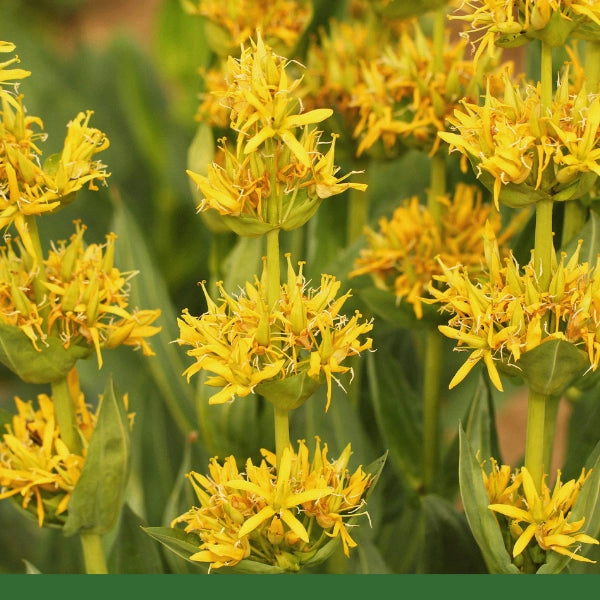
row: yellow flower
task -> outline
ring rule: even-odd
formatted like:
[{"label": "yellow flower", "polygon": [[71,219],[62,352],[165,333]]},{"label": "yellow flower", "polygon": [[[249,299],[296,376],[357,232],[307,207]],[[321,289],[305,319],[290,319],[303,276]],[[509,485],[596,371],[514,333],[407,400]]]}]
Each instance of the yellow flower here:
[{"label": "yellow flower", "polygon": [[399,301],[404,300],[411,304],[417,319],[423,318],[423,304],[422,300],[432,279],[442,273],[440,262],[449,265],[460,263],[474,275],[482,270],[481,258],[484,253],[483,230],[487,220],[503,246],[521,226],[525,214],[516,216],[500,235],[501,216],[491,205],[483,203],[481,190],[475,186],[458,183],[452,198],[444,197],[439,199],[442,211],[441,222],[437,225],[432,215],[425,205],[421,204],[416,196],[403,202],[394,212],[391,219],[380,218],[378,231],[366,228],[367,247],[361,251],[350,277],[366,274],[371,275],[377,287],[393,291]]},{"label": "yellow flower", "polygon": [[[0,434],[0,499],[22,496],[21,506],[35,515],[39,525],[62,525],[71,495],[79,479],[86,458],[88,445],[94,431],[97,414],[90,410],[80,389],[76,370],[72,369],[67,377],[68,387],[73,403],[76,422],[82,445],[81,455],[72,453],[64,442],[56,419],[54,403],[51,397],[40,393],[37,398],[38,409],[34,408],[33,403],[15,397],[17,413],[6,427],[6,433]],[[129,415],[130,426],[134,415]]]},{"label": "yellow flower", "polygon": [[[457,385],[482,358],[492,382],[499,391],[503,390],[496,362],[519,366],[520,356],[550,340],[565,340],[584,351],[589,362],[589,369],[595,371],[600,363],[599,322],[597,308],[600,304],[600,271],[597,264],[593,267],[586,262],[579,264],[580,245],[565,264],[566,254],[561,255],[560,261],[553,257],[552,272],[549,290],[541,290],[532,260],[521,269],[513,257],[506,258],[502,264],[495,236],[488,226],[485,232],[485,251],[487,270],[479,276],[472,278],[465,267],[441,265],[443,274],[434,278],[448,287],[443,291],[430,285],[429,291],[433,298],[422,300],[428,303],[442,302],[442,310],[453,314],[447,325],[439,325],[439,331],[458,342],[457,349],[471,350],[471,355],[451,380],[450,387]],[[550,327],[542,322],[552,323]]]},{"label": "yellow flower", "polygon": [[[84,245],[83,238],[86,227],[77,222],[76,229],[69,242],[60,241],[50,250],[41,270],[35,266],[19,241],[7,241],[7,246],[0,249],[0,322],[20,328],[31,341],[36,350],[42,352],[50,337],[59,339],[65,349],[76,345],[95,349],[99,366],[102,366],[101,347],[112,348],[122,344],[141,348],[146,356],[154,354],[146,340],[161,330],[151,324],[160,316],[160,310],[142,310],[132,311],[128,310],[129,281],[136,273],[123,273],[113,265],[115,234],[109,234],[105,244]],[[18,255],[13,248],[14,242],[18,247]]]},{"label": "yellow flower", "polygon": [[[355,110],[352,135],[357,141],[357,157],[368,151],[377,155],[393,156],[406,147],[423,149],[432,155],[437,152],[440,144],[439,131],[445,131],[448,126],[447,120],[462,99],[476,103],[485,73],[491,76],[497,67],[498,57],[494,56],[477,70],[471,61],[464,58],[466,42],[463,38],[454,43],[447,42],[442,65],[437,65],[432,39],[427,39],[416,20],[407,23],[400,31],[397,39],[382,48],[375,57],[361,59],[359,63],[360,72],[347,79],[351,85],[349,107]],[[334,72],[331,77],[344,75]],[[507,63],[502,68],[511,68]]]},{"label": "yellow flower", "polygon": [[[0,84],[3,84],[7,82],[14,82],[14,80],[19,80],[28,77],[31,73],[28,71],[23,69],[7,68],[20,62],[18,56],[15,56],[11,59],[0,63]],[[12,53],[16,48],[14,44],[6,41],[0,41],[0,53]]]},{"label": "yellow flower", "polygon": [[241,45],[246,43],[257,29],[261,29],[267,43],[281,52],[293,50],[300,37],[310,23],[313,14],[312,3],[304,0],[183,0],[183,6],[188,13],[201,16],[205,19],[207,37],[212,49],[219,55],[235,54]]},{"label": "yellow flower", "polygon": [[[583,470],[577,480],[573,479],[563,484],[560,479],[560,470],[552,493],[544,482],[540,494],[536,489],[528,469],[521,467],[524,509],[509,502],[495,503],[490,504],[490,509],[511,519],[511,531],[516,539],[512,551],[513,557],[519,556],[534,538],[540,548],[545,551],[551,551],[564,555],[581,562],[596,562],[579,555],[577,551],[580,543],[599,544],[597,540],[590,536],[581,532],[585,519],[581,519],[575,522],[569,522],[570,514],[580,490],[591,473]],[[528,523],[524,530],[520,523]],[[577,548],[571,548],[576,544]]]},{"label": "yellow flower", "polygon": [[[302,226],[318,209],[321,200],[352,188],[364,191],[367,184],[344,182],[352,173],[337,178],[338,169],[334,164],[335,136],[328,152],[324,155],[320,152],[321,132],[310,126],[323,121],[333,114],[331,109],[317,108],[303,113],[301,97],[297,89],[301,79],[292,80],[286,71],[290,61],[274,54],[258,34],[257,42],[243,49],[241,57],[236,59],[230,56],[225,74],[229,85],[220,93],[215,91],[223,105],[230,108],[230,125],[237,137],[235,149],[228,147],[226,138],[221,139],[217,156],[204,175],[188,170],[188,174],[203,195],[197,210],[216,209],[223,217],[236,217],[225,221],[239,235],[259,236],[276,226],[288,230]],[[280,206],[278,223],[267,223],[266,207],[268,198],[276,198]]]},{"label": "yellow flower", "polygon": [[343,520],[352,517],[365,503],[364,496],[373,479],[359,467],[352,475],[347,468],[351,450],[349,445],[336,461],[327,459],[327,446],[322,447],[318,437],[313,459],[309,461],[309,452],[303,440],[299,441],[297,453],[291,446],[284,449],[279,469],[275,468],[276,456],[266,449],[260,450],[264,458],[258,466],[248,459],[243,473],[239,472],[234,458],[230,455],[221,466],[215,458],[211,459],[208,477],[195,472],[187,474],[200,504],[174,519],[171,526],[185,522],[185,532],[197,534],[201,540],[199,552],[191,555],[190,560],[210,563],[210,568],[216,569],[235,565],[244,559],[293,571],[299,570],[330,537],[340,537],[346,555],[356,544],[349,535]]},{"label": "yellow flower", "polygon": [[204,287],[208,310],[200,317],[191,316],[186,309],[178,321],[180,330],[179,344],[192,346],[186,353],[196,360],[183,374],[189,378],[202,369],[214,375],[206,380],[206,385],[223,388],[208,400],[212,404],[225,402],[252,394],[262,382],[281,381],[291,376],[305,373],[319,383],[323,375],[327,384],[327,410],[331,397],[331,387],[337,373],[346,373],[352,369],[342,364],[347,357],[357,355],[371,347],[371,339],[358,339],[372,329],[372,323],[359,321],[361,315],[357,312],[350,320],[340,312],[350,293],[336,297],[341,284],[335,277],[323,274],[320,288],[309,289],[302,273],[302,264],[296,274],[288,254],[288,281],[281,286],[281,296],[272,311],[268,310],[265,287],[257,277],[253,285],[248,282],[237,298],[227,294],[220,281],[217,285],[221,296],[218,302],[213,301]]},{"label": "yellow flower", "polygon": [[476,63],[485,52],[492,52],[494,46],[517,46],[539,38],[554,46],[563,46],[568,36],[586,39],[597,39],[600,22],[600,8],[597,3],[586,0],[467,0],[460,4],[461,13],[451,15],[450,19],[458,19],[468,23],[470,28],[464,33],[471,38],[471,42],[476,48],[474,59]]},{"label": "yellow flower", "polygon": [[[28,253],[35,255],[26,221],[27,217],[55,211],[72,202],[75,193],[87,185],[92,189],[97,189],[96,182],[103,182],[109,176],[104,165],[96,158],[96,154],[104,150],[110,145],[104,133],[88,125],[93,111],[81,112],[67,125],[67,134],[59,154],[46,158],[42,167],[40,159],[42,152],[37,143],[46,139],[41,118],[28,115],[23,103],[23,98],[0,87],[0,228],[14,224]],[[0,86],[4,86],[9,78],[25,76],[23,72],[3,69],[13,61],[0,64]],[[15,47],[4,42],[3,52]]]}]

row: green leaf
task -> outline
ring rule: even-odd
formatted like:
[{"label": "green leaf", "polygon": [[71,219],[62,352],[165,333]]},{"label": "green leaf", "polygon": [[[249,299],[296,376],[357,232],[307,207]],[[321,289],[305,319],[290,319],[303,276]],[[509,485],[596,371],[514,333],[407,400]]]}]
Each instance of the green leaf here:
[{"label": "green leaf", "polygon": [[421,400],[407,382],[401,365],[388,353],[366,355],[370,394],[379,428],[383,437],[384,445],[389,449],[391,461],[415,490],[420,486],[422,471],[422,441],[421,422],[417,409]]},{"label": "green leaf", "polygon": [[480,465],[476,458],[462,426],[461,425],[459,430],[460,442],[459,483],[466,517],[474,537],[480,549],[489,572],[494,574],[501,573],[519,573],[517,567],[513,565],[504,544],[501,531],[492,511],[488,509],[489,499],[485,486]]},{"label": "green leaf", "polygon": [[247,281],[253,283],[255,275],[260,276],[262,269],[262,257],[265,255],[262,238],[254,238],[240,237],[230,251],[222,264],[223,280],[223,285],[226,291],[236,293],[239,287],[244,287]]},{"label": "green leaf", "polygon": [[130,304],[146,308],[160,308],[162,312],[157,324],[163,329],[150,340],[155,356],[148,358],[145,362],[155,384],[158,388],[173,419],[184,435],[194,429],[195,417],[193,407],[194,390],[186,381],[182,374],[186,367],[181,353],[173,342],[178,337],[177,318],[163,279],[157,268],[147,248],[145,239],[124,203],[115,199],[113,230],[119,237],[115,247],[116,261],[122,271],[140,271],[131,283]]},{"label": "green leaf", "polygon": [[86,358],[91,354],[91,349],[87,346],[83,347],[72,343],[66,350],[61,341],[53,337],[48,337],[46,343],[38,342],[40,352],[35,349],[30,339],[17,327],[0,323],[0,361],[18,376],[23,382],[37,384],[45,384],[64,378],[79,359]]},{"label": "green leaf", "polygon": [[258,384],[255,388],[256,393],[261,395],[274,405],[281,409],[285,409],[289,410],[296,409],[313,396],[316,391],[323,385],[324,381],[323,377],[318,381],[309,376],[306,372],[287,377],[283,380],[269,381]]},{"label": "green leaf", "polygon": [[466,419],[465,432],[467,438],[471,446],[478,449],[482,458],[486,459],[493,457],[500,462],[501,460],[498,436],[496,426],[494,404],[488,378],[481,375]]},{"label": "green leaf", "polygon": [[64,536],[84,533],[105,534],[113,528],[118,519],[129,472],[130,458],[130,438],[128,417],[126,413],[123,398],[115,389],[112,379],[110,379],[100,400],[96,425],[88,447],[86,459],[79,480],[74,489],[69,502],[67,519],[63,529]]},{"label": "green leaf", "polygon": [[584,226],[571,240],[564,249],[568,257],[572,256],[574,252],[577,248],[580,240],[582,241],[579,257],[579,263],[583,263],[587,262],[592,267],[595,265],[597,256],[600,252],[600,216],[596,211],[592,210]]},{"label": "green leaf", "polygon": [[167,527],[142,527],[142,530],[155,540],[159,542],[176,555],[193,564],[198,565],[198,563],[191,561],[189,557],[198,552],[202,542],[198,536],[191,533],[187,533],[182,529]]},{"label": "green leaf", "polygon": [[156,546],[142,530],[143,520],[132,510],[127,502],[123,508],[120,520],[118,532],[114,540],[108,560],[109,573],[114,574],[163,574],[163,567],[160,555]]},{"label": "green leaf", "polygon": [[516,364],[529,388],[537,393],[548,396],[557,396],[562,394],[577,377],[581,376],[589,365],[589,360],[586,353],[571,343],[560,339],[551,339],[522,354]]}]

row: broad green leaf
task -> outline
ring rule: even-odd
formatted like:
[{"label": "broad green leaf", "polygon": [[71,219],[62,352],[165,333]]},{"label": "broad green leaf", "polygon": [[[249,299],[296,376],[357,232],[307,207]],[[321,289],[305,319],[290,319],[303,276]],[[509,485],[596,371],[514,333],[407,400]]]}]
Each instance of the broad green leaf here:
[{"label": "broad green leaf", "polygon": [[83,347],[72,343],[66,350],[59,338],[47,337],[46,343],[38,342],[39,351],[35,349],[30,339],[17,327],[0,323],[0,361],[18,376],[24,382],[36,384],[45,384],[64,378],[79,359],[87,358],[91,353],[91,349],[87,346]]},{"label": "broad green leaf", "polygon": [[145,524],[126,502],[121,515],[118,531],[113,543],[108,559],[108,569],[111,574],[162,574],[163,568],[160,555],[156,546],[143,531],[141,527]]},{"label": "broad green leaf", "polygon": [[167,527],[142,527],[142,530],[154,539],[162,544],[169,550],[185,560],[197,565],[198,563],[191,561],[189,557],[199,551],[199,547],[201,543],[200,538],[196,535],[191,533],[187,533],[182,529]]},{"label": "broad green leaf", "polygon": [[67,519],[63,529],[64,536],[85,533],[104,534],[111,530],[117,522],[122,506],[123,496],[129,472],[130,460],[130,440],[129,423],[122,396],[117,392],[111,379],[107,384],[99,404],[97,422],[89,444],[86,459],[79,479],[74,489],[69,502]]},{"label": "broad green leaf", "polygon": [[385,446],[389,449],[391,461],[407,480],[413,488],[418,489],[422,476],[422,432],[421,419],[417,408],[420,404],[420,399],[407,382],[401,364],[397,363],[389,353],[378,353],[366,355],[370,394],[378,424]]},{"label": "broad green leaf", "polygon": [[358,555],[358,560],[359,568],[358,573],[367,574],[391,574],[392,572],[386,562],[379,549],[375,543],[368,539],[360,539],[361,535],[357,535],[358,546],[355,550]]},{"label": "broad green leaf", "polygon": [[481,375],[465,423],[465,433],[472,447],[477,449],[484,460],[493,457],[499,461],[501,460],[498,437],[496,426],[494,404],[488,378]]},{"label": "broad green leaf", "polygon": [[572,343],[559,339],[553,339],[539,345],[523,354],[517,363],[521,375],[530,389],[540,394],[548,396],[560,396],[577,377],[582,375],[589,365],[587,354]]},{"label": "broad green leaf", "polygon": [[581,241],[582,243],[579,255],[579,263],[584,264],[586,261],[591,267],[595,266],[597,256],[600,252],[600,216],[596,211],[592,210],[587,221],[583,227],[572,239],[567,245],[564,250],[568,257],[572,256]]},{"label": "broad green leaf", "polygon": [[460,444],[459,479],[462,499],[466,517],[474,537],[480,549],[489,572],[494,573],[519,573],[517,567],[513,565],[504,544],[501,531],[492,511],[488,509],[489,499],[485,486],[480,465],[477,460],[464,431],[461,425],[459,430]]},{"label": "broad green leaf", "polygon": [[324,380],[317,381],[304,372],[284,378],[286,379],[260,383],[255,388],[256,393],[261,395],[278,408],[290,410],[297,408],[313,396],[316,391],[324,384]]},{"label": "broad green leaf", "polygon": [[255,275],[260,278],[263,266],[262,259],[265,253],[262,239],[241,237],[235,244],[223,261],[222,267],[224,288],[230,293],[237,293],[239,288],[243,288],[246,282],[254,283],[254,279]]},{"label": "broad green leaf", "polygon": [[443,574],[460,573],[485,573],[486,568],[481,552],[474,539],[464,515],[452,504],[447,500],[435,494],[427,494],[422,499],[422,505],[425,518],[425,535],[423,541],[423,553],[419,572]]},{"label": "broad green leaf", "polygon": [[113,231],[120,237],[115,245],[116,261],[122,271],[140,271],[131,283],[130,303],[141,308],[160,308],[162,312],[156,323],[162,327],[161,332],[149,340],[155,355],[145,361],[155,384],[158,388],[173,419],[184,435],[194,429],[193,390],[182,375],[186,367],[182,352],[172,342],[178,338],[177,318],[164,282],[147,248],[145,239],[131,214],[122,201],[115,201]]}]

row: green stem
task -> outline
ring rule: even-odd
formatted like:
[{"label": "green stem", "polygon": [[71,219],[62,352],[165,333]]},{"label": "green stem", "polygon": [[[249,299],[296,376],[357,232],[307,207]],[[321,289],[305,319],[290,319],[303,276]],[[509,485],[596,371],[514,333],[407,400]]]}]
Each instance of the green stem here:
[{"label": "green stem", "polygon": [[108,574],[102,543],[102,539],[100,535],[91,533],[85,534],[81,533],[80,536],[83,552],[86,574]]},{"label": "green stem", "polygon": [[445,5],[437,10],[434,15],[433,32],[433,46],[434,52],[432,68],[434,73],[442,72],[444,68],[444,53],[446,29],[446,18],[447,10]]},{"label": "green stem", "polygon": [[[29,215],[24,218],[34,251],[34,258],[38,266],[37,272],[32,283],[35,300],[38,305],[42,303],[48,292],[47,288],[43,284],[46,280],[46,273],[44,267],[44,257],[36,217],[33,215]],[[40,316],[45,317],[51,308],[47,304],[40,309]]]},{"label": "green stem", "polygon": [[552,47],[548,44],[542,41],[541,48],[540,75],[541,91],[541,106],[540,117],[545,118],[552,105],[553,91],[553,80],[554,76],[553,72],[552,53]]},{"label": "green stem", "polygon": [[550,470],[552,463],[558,413],[560,398],[561,397],[553,396],[547,398],[545,413],[544,436],[544,446],[543,463],[547,472]]},{"label": "green stem", "polygon": [[284,449],[289,447],[290,443],[289,432],[289,410],[280,408],[275,405],[274,414],[275,436],[276,460],[277,469],[279,467]]},{"label": "green stem", "polygon": [[[267,257],[266,261],[267,275],[267,301],[269,311],[273,311],[276,307],[281,295],[281,280],[280,247],[279,239],[280,231],[278,226],[279,220],[279,201],[275,174],[277,169],[275,164],[271,177],[271,191],[267,201],[267,221],[276,227],[266,234],[267,242]],[[279,467],[284,449],[289,446],[289,410],[274,405],[274,416],[276,459],[277,469]]]},{"label": "green stem", "polygon": [[600,80],[600,42],[594,41],[586,41],[585,65],[586,87],[586,92],[593,94],[597,93]]},{"label": "green stem", "polygon": [[548,397],[529,389],[527,426],[525,460],[525,466],[529,472],[539,493],[541,492],[544,469],[545,448],[546,408]]},{"label": "green stem", "polygon": [[350,188],[349,192],[349,198],[347,224],[347,239],[348,243],[354,242],[363,232],[364,227],[368,223],[369,215],[369,200],[368,191],[362,191]]},{"label": "green stem", "polygon": [[439,445],[440,431],[439,406],[441,383],[441,377],[443,346],[443,340],[437,329],[430,329],[427,334],[424,370],[425,375],[423,384],[424,422],[423,434],[424,438],[423,445],[423,483],[425,490],[429,489],[434,480],[437,470],[439,458]]},{"label": "green stem", "polygon": [[553,200],[541,200],[536,203],[535,239],[534,256],[534,266],[541,291],[548,291],[551,276],[553,241],[552,220],[553,204]]},{"label": "green stem", "polygon": [[431,158],[430,186],[427,198],[427,207],[434,220],[439,227],[442,216],[442,206],[438,200],[438,198],[446,193],[447,178],[446,159],[443,153],[438,152]]},{"label": "green stem", "polygon": [[67,378],[64,378],[51,383],[52,396],[57,424],[60,430],[61,438],[72,454],[80,455],[82,451],[82,446],[76,419],[75,410],[68,383]]}]

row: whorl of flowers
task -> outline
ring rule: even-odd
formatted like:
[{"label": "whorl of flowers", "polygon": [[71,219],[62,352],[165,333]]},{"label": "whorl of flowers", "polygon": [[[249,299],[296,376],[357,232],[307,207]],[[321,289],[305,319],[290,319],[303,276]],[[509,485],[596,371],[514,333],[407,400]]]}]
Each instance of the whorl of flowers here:
[{"label": "whorl of flowers", "polygon": [[183,7],[190,14],[202,16],[205,20],[207,37],[213,51],[222,56],[238,53],[241,45],[246,45],[257,29],[261,30],[263,38],[267,44],[281,52],[293,50],[312,19],[313,13],[312,1],[302,0],[182,0]]},{"label": "whorl of flowers", "polygon": [[514,46],[526,43],[533,39],[542,39],[553,46],[563,46],[568,36],[596,40],[600,38],[600,7],[597,2],[586,0],[465,0],[457,11],[451,17],[468,23],[468,28],[465,33],[475,48],[475,62],[487,52],[493,52],[493,46]]},{"label": "whorl of flowers", "polygon": [[[302,101],[297,89],[302,79],[290,79],[287,70],[290,61],[273,53],[259,35],[257,41],[244,48],[240,58],[229,57],[227,67],[227,89],[223,93],[222,102],[230,108],[230,126],[237,136],[235,148],[231,148],[222,140],[219,154],[208,168],[206,175],[187,171],[203,195],[199,210],[214,208],[222,215],[235,217],[246,216],[258,228],[267,221],[265,199],[274,196],[280,201],[279,223],[269,225],[290,229],[303,225],[318,208],[320,200],[352,188],[364,190],[367,184],[343,182],[351,173],[339,178],[334,161],[335,135],[326,154],[320,153],[321,132],[307,126],[321,122],[331,116],[333,110],[319,108],[306,112],[302,112]],[[237,233],[249,235],[258,234],[247,222],[234,219]]]},{"label": "whorl of flowers", "polygon": [[[321,52],[321,60],[316,50],[311,62],[325,64],[323,81],[312,86],[326,91],[316,93],[342,96],[343,111],[347,121],[351,121],[353,137],[357,142],[356,155],[368,152],[394,157],[402,148],[416,147],[432,154],[436,152],[440,143],[437,133],[446,129],[446,120],[462,98],[475,100],[483,83],[483,74],[497,68],[497,56],[476,68],[465,55],[466,41],[459,39],[456,43],[446,43],[442,63],[437,65],[432,41],[424,35],[416,20],[404,24],[397,37],[385,44],[385,38],[377,40],[374,46],[378,51],[374,52],[372,47],[363,53],[362,46],[375,34],[367,28],[356,25],[351,32],[343,25],[331,29],[330,38],[324,38],[333,49],[341,48],[341,53]],[[353,39],[348,39],[348,33],[356,34]]]},{"label": "whorl of flowers", "polygon": [[450,145],[450,150],[457,150],[468,157],[482,182],[493,191],[496,204],[500,201],[512,206],[521,206],[546,198],[565,200],[577,198],[587,191],[600,172],[600,99],[595,95],[586,93],[585,86],[574,94],[567,70],[561,78],[551,105],[545,114],[541,109],[541,86],[529,84],[521,87],[511,85],[507,74],[504,97],[498,99],[488,88],[483,105],[465,101],[449,120],[458,133],[443,132],[438,135]]},{"label": "whorl of flowers", "polygon": [[76,231],[68,242],[60,241],[53,246],[41,269],[36,267],[18,239],[14,241],[8,239],[5,247],[0,248],[0,322],[17,327],[28,337],[36,350],[42,351],[50,337],[58,339],[65,348],[77,345],[96,349],[98,364],[102,365],[101,348],[112,348],[123,344],[141,348],[145,356],[154,354],[145,338],[155,335],[161,328],[150,325],[160,316],[160,310],[129,310],[129,280],[136,273],[122,273],[113,265],[115,234],[107,235],[106,243],[85,245],[83,239],[86,227],[76,222]]},{"label": "whorl of flowers", "polygon": [[185,523],[185,532],[198,535],[199,549],[189,560],[208,563],[211,570],[234,566],[243,561],[279,567],[286,571],[299,571],[331,537],[341,539],[345,555],[357,544],[350,536],[348,519],[365,513],[365,494],[372,482],[372,477],[360,467],[352,474],[347,467],[351,452],[349,443],[337,460],[327,458],[328,447],[317,438],[312,461],[304,441],[299,440],[297,453],[291,446],[284,449],[279,469],[275,467],[276,459],[272,451],[260,450],[263,458],[258,466],[247,460],[243,472],[239,471],[235,458],[230,456],[221,464],[214,458],[210,460],[208,476],[193,471],[187,475],[194,489],[200,504],[173,520],[172,527]]},{"label": "whorl of flowers", "polygon": [[[47,158],[42,165],[40,143],[46,139],[42,121],[39,117],[28,115],[23,103],[23,97],[16,93],[15,79],[21,79],[30,73],[24,70],[7,68],[18,61],[17,57],[0,64],[0,229],[14,224],[28,252],[35,254],[26,222],[27,217],[55,211],[73,201],[74,194],[86,185],[95,190],[97,182],[103,182],[108,176],[104,165],[96,158],[96,154],[109,147],[109,142],[104,133],[89,126],[92,111],[81,112],[68,124],[66,136],[61,153]],[[11,52],[15,46],[6,42],[0,42],[0,52]]]},{"label": "whorl of flowers", "polygon": [[184,311],[178,322],[180,330],[178,344],[192,346],[186,353],[196,360],[185,372],[188,378],[201,370],[214,374],[206,380],[206,385],[223,388],[209,399],[210,404],[222,403],[251,394],[259,384],[304,374],[317,382],[327,382],[327,409],[331,399],[332,380],[340,383],[335,375],[350,372],[350,367],[342,364],[346,358],[371,348],[371,338],[359,339],[372,329],[372,322],[360,322],[361,315],[357,312],[350,319],[341,313],[342,306],[349,297],[349,292],[337,298],[341,283],[334,276],[322,274],[320,288],[310,288],[303,275],[301,262],[297,274],[294,270],[288,254],[288,281],[282,285],[280,298],[273,308],[268,308],[266,286],[257,277],[253,285],[248,281],[237,297],[230,295],[218,284],[220,298],[215,302],[204,288],[209,310],[201,316],[195,317]]},{"label": "whorl of flowers", "polygon": [[[582,487],[591,474],[591,470],[582,469],[580,476],[565,483],[561,482],[561,474],[559,470],[553,490],[549,488],[544,474],[541,493],[537,491],[529,471],[524,467],[513,472],[508,465],[499,466],[493,458],[489,474],[484,467],[485,461],[481,466],[490,502],[489,509],[507,518],[510,535],[509,549],[517,563],[522,562],[522,553],[532,548],[532,544],[537,545],[538,552],[531,552],[532,557],[538,556],[540,551],[544,553],[555,552],[580,562],[595,562],[578,553],[583,543],[596,545],[600,543],[594,538],[582,532],[586,519],[572,520],[572,512]],[[544,562],[542,553],[539,562]]]},{"label": "whorl of flowers", "polygon": [[590,370],[596,370],[600,362],[600,264],[579,263],[581,244],[569,258],[563,252],[559,260],[554,256],[549,290],[541,289],[532,260],[521,268],[513,257],[508,257],[502,263],[493,231],[489,225],[486,229],[485,252],[487,269],[480,277],[472,277],[465,266],[440,264],[444,273],[433,278],[446,286],[444,290],[431,286],[429,290],[433,298],[423,301],[440,303],[443,311],[450,313],[449,325],[440,325],[439,330],[449,338],[457,340],[457,349],[472,352],[453,378],[450,388],[459,383],[479,361],[483,360],[493,384],[499,391],[503,389],[496,363],[501,360],[503,364],[516,365],[523,354],[551,340],[563,340],[582,350]]},{"label": "whorl of flowers", "polygon": [[391,218],[380,218],[378,231],[369,228],[365,231],[367,246],[361,252],[350,275],[352,277],[364,274],[370,274],[376,286],[393,292],[399,300],[404,300],[411,304],[418,319],[423,317],[422,297],[426,295],[431,281],[443,272],[441,264],[451,265],[461,263],[473,277],[483,269],[484,241],[482,233],[487,221],[495,234],[499,236],[499,244],[503,246],[520,226],[521,217],[517,218],[500,235],[501,217],[491,204],[483,203],[481,189],[467,184],[458,184],[452,198],[444,197],[439,199],[442,205],[442,217],[439,225],[425,205],[415,196],[396,208]]}]

